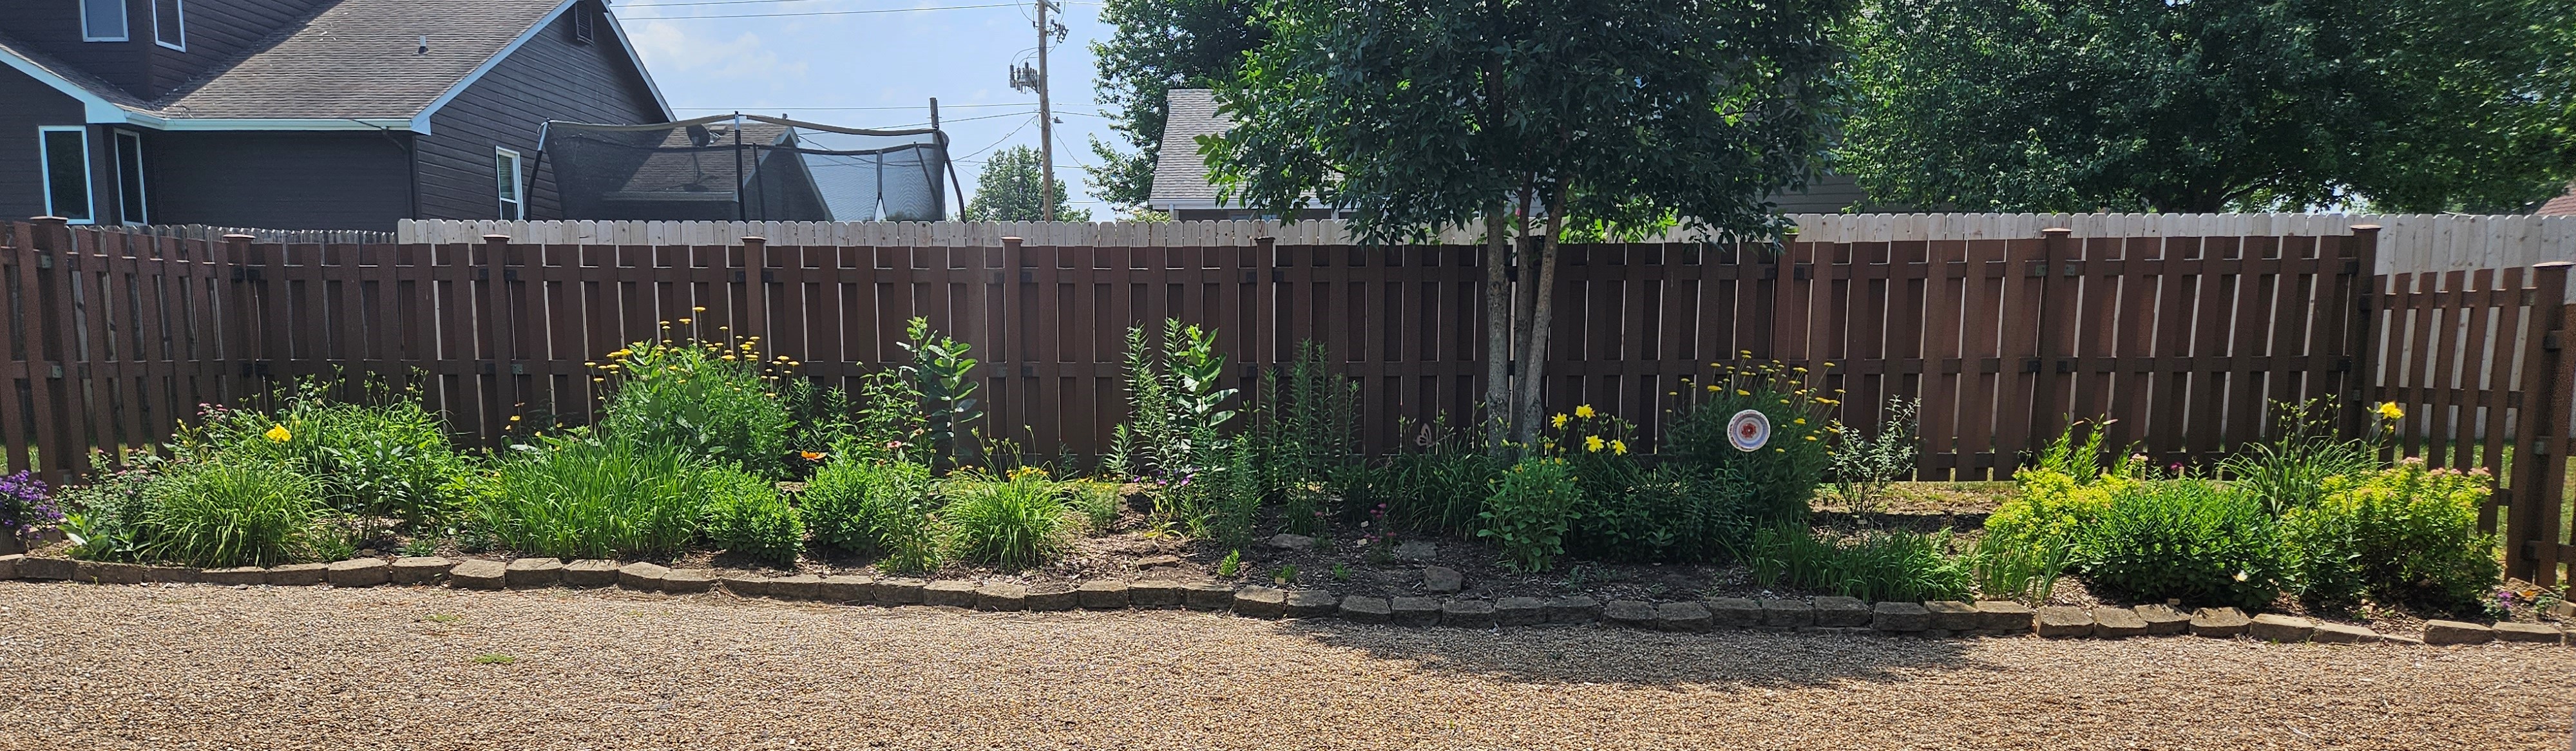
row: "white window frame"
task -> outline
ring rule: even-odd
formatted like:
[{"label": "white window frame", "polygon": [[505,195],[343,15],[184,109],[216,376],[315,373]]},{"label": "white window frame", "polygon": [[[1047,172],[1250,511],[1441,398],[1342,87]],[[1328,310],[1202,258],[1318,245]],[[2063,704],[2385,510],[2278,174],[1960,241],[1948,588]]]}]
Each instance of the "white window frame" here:
[{"label": "white window frame", "polygon": [[154,39],[159,46],[182,52],[187,51],[186,38],[185,0],[169,0],[172,6],[174,19],[177,23],[178,37],[176,43],[160,37],[161,26],[159,15],[161,0],[150,0]]},{"label": "white window frame", "polygon": [[[496,146],[495,153],[497,207],[501,218],[507,220],[524,220],[526,216],[526,206],[525,181],[523,177],[523,163],[520,153],[509,148]],[[499,196],[499,190],[505,179],[510,189],[506,196]],[[509,166],[507,175],[501,175],[501,162],[506,159]]]},{"label": "white window frame", "polygon": [[[111,133],[111,154],[115,169],[113,177],[121,223],[128,226],[141,226],[150,224],[148,177],[144,167],[143,144],[140,132],[123,129],[113,129]],[[134,140],[135,163],[131,166],[134,171],[139,206],[126,206],[124,181],[126,166],[122,142],[129,138]]]},{"label": "white window frame", "polygon": [[103,0],[79,0],[79,12],[84,42],[123,42],[130,41],[130,16],[124,0],[104,0],[114,3],[117,10],[118,26],[113,36],[104,36],[96,33],[90,26],[90,4]]},{"label": "white window frame", "polygon": [[82,171],[86,193],[81,197],[86,209],[83,213],[85,218],[71,219],[67,223],[78,225],[94,224],[96,220],[95,205],[95,176],[91,174],[92,162],[88,139],[89,128],[85,126],[40,126],[38,130],[39,180],[44,197],[46,214],[50,216],[62,216],[63,212],[55,211],[56,198],[53,194],[52,174],[50,162],[51,156],[46,134],[56,132],[75,132],[81,137]]}]

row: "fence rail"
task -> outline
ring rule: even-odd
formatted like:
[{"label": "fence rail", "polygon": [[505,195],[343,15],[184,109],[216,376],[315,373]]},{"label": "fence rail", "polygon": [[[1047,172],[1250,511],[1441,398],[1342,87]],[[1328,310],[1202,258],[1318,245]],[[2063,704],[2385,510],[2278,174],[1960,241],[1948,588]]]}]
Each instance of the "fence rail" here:
[{"label": "fence rail", "polygon": [[[1058,245],[1003,237],[998,244],[917,242],[793,244],[756,236],[659,245],[522,242],[497,234],[468,243],[292,244],[150,238],[44,222],[7,227],[0,254],[15,322],[5,375],[19,397],[0,401],[9,464],[62,478],[89,470],[85,449],[158,443],[197,403],[246,400],[286,379],[351,372],[419,386],[468,443],[496,445],[515,417],[585,421],[600,397],[584,363],[671,326],[705,335],[757,336],[823,386],[846,386],[903,355],[895,343],[913,315],[974,346],[987,404],[986,434],[1021,441],[1034,455],[1097,456],[1123,417],[1123,330],[1169,317],[1215,327],[1235,386],[1254,394],[1258,374],[1291,358],[1302,339],[1322,342],[1362,389],[1363,443],[1381,452],[1404,444],[1404,421],[1469,420],[1481,390],[1483,249],[1472,245],[1365,246],[1261,236],[1256,227],[1200,245]],[[1922,399],[1920,479],[2003,479],[2070,418],[2111,417],[2110,438],[2166,462],[2204,463],[2265,434],[2268,402],[2327,398],[2356,429],[2367,399],[2420,405],[2417,454],[2435,456],[2424,439],[2446,436],[2557,457],[2566,451],[2566,376],[2546,323],[2561,321],[2565,266],[2375,277],[2376,230],[2299,236],[2084,237],[2056,229],[2030,238],[1789,243],[1782,252],[1685,242],[1567,246],[1545,393],[1551,412],[1586,403],[1636,421],[1650,441],[1682,398],[1678,381],[1724,361],[1776,359],[1824,373],[1826,387],[1845,391],[1841,420],[1868,426],[1890,396]],[[2558,513],[2537,499],[2565,480],[2532,462],[2498,467],[2507,529],[2534,530]],[[2533,532],[2516,564],[2565,560],[2564,531]]]}]

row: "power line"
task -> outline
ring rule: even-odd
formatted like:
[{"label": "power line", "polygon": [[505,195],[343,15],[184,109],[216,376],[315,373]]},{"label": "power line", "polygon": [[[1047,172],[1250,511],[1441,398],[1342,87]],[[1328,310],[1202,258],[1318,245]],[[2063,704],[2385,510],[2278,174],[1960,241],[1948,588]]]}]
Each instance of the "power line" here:
[{"label": "power line", "polygon": [[810,16],[904,13],[926,11],[1002,8],[1015,8],[1021,5],[1017,3],[881,9],[752,13],[708,15],[657,16],[620,16],[626,20],[670,20]]},{"label": "power line", "polygon": [[[1023,122],[1020,126],[1011,131],[1000,139],[977,150],[960,157],[952,157],[952,161],[962,161],[997,147],[1027,127],[1028,122]],[[1034,122],[1036,118],[1032,117],[1030,122]]]},{"label": "power line", "polygon": [[[747,112],[777,110],[802,111],[920,110],[927,109],[926,105],[884,106],[819,106],[815,107],[763,105],[755,108],[729,107],[676,107],[672,109],[699,111],[743,111]],[[942,109],[1009,107],[1036,107],[1034,102],[1015,103],[953,104],[941,104]],[[1099,106],[1093,103],[1084,106]]]}]

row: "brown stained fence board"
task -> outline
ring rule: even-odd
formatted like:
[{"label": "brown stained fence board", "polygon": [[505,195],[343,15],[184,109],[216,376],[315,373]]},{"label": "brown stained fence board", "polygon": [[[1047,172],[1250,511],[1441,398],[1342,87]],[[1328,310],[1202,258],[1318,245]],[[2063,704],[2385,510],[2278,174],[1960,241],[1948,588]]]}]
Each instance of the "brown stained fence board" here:
[{"label": "brown stained fence board", "polygon": [[[2041,338],[2043,327],[2050,314],[2043,304],[2050,254],[2054,240],[2004,240],[1998,306],[2000,320],[1998,389],[1994,415],[1996,427],[1995,453],[1995,478],[2008,477],[2035,443],[2053,437],[2063,418],[2053,401],[2043,403],[2039,396],[2055,367],[2047,360]],[[2039,274],[2035,276],[2028,271],[2036,265]]]},{"label": "brown stained fence board", "polygon": [[[2507,544],[2505,573],[2548,586],[2541,578],[2556,579],[2554,552],[2549,559],[2552,569],[2540,572],[2531,542],[2541,539],[2540,529],[2548,528],[2553,539],[2559,526],[2557,493],[2563,493],[2564,457],[2550,454],[2545,446],[2568,431],[2567,405],[2569,398],[2558,385],[2563,349],[2551,346],[2564,336],[2565,316],[2556,314],[2550,301],[2564,301],[2570,265],[2562,261],[2535,266],[2530,324],[2525,331],[2520,383],[2525,384],[2526,405],[2515,427],[2516,455],[2509,484],[2512,510],[2505,529]],[[2544,509],[2551,513],[2545,520],[2541,515]]]},{"label": "brown stained fence board", "polygon": [[1847,364],[1846,394],[1837,394],[1846,422],[1857,429],[1875,432],[1881,422],[1877,417],[1884,405],[1881,397],[1887,378],[1883,372],[1865,372],[1863,367],[1885,360],[1890,355],[1887,343],[1889,304],[1894,292],[1889,272],[1891,245],[1881,242],[1846,245],[1849,262],[1843,269],[1849,278],[1843,284],[1842,311],[1848,323],[1844,326],[1845,340],[1838,361]]},{"label": "brown stained fence board", "polygon": [[[2154,335],[2149,355],[2163,362],[2188,355],[2193,327],[2192,292],[2200,278],[2182,269],[2180,263],[2167,263],[2165,273],[2159,275],[2151,306]],[[2187,371],[2169,371],[2145,378],[2150,390],[2131,392],[2130,397],[2152,401],[2156,418],[2147,430],[2147,442],[2167,450],[2164,463],[2181,462],[2189,456],[2182,438],[2188,421],[2191,374]],[[2165,238],[2157,251],[2160,260],[2177,262],[2197,256],[2200,238]]]},{"label": "brown stained fence board", "polygon": [[[2549,404],[2541,419],[2544,434],[2526,446],[2534,457],[2536,485],[2524,497],[2537,508],[2526,516],[2532,520],[2530,531],[2514,533],[2516,537],[2534,543],[2531,572],[2524,578],[2542,586],[2558,585],[2561,565],[2570,561],[2567,524],[2562,513],[2567,486],[2567,447],[2576,416],[2576,360],[2565,351],[2566,338],[2576,333],[2576,306],[2561,304],[2562,297],[2547,297],[2544,290],[2533,306],[2551,323],[2542,349],[2534,353],[2545,362],[2546,379],[2531,392],[2546,399]],[[2554,275],[2556,286],[2564,290],[2567,267],[2561,264],[2543,278]],[[2546,339],[2556,339],[2559,347],[2546,347]]]},{"label": "brown stained fence board", "polygon": [[2400,301],[2407,333],[2403,343],[2391,343],[2392,352],[2403,354],[2402,373],[2392,373],[2404,387],[2397,398],[2408,416],[2399,438],[2402,455],[2419,456],[2422,446],[2422,425],[2427,424],[2428,381],[2431,361],[2439,356],[2432,343],[2433,325],[2440,316],[2438,301],[2439,273],[2410,274]]},{"label": "brown stained fence board", "polygon": [[[2517,332],[2523,320],[2522,307],[2514,302],[2505,302],[2496,306],[2490,326],[2492,345],[2484,373],[2486,380],[2481,386],[2486,417],[2484,425],[2482,466],[2500,482],[2507,477],[2503,460],[2505,436],[2510,428],[2507,398],[2515,387],[2512,365],[2516,350]],[[2517,290],[2525,279],[2525,268],[2502,269],[2492,289]],[[2482,508],[2481,529],[2487,532],[2494,532],[2494,508]]]},{"label": "brown stained fence board", "polygon": [[2459,437],[2452,396],[2459,385],[2461,358],[2457,355],[2465,349],[2464,341],[2470,332],[2464,330],[2469,314],[2463,292],[2468,279],[2465,271],[2452,271],[2433,275],[2441,289],[2434,297],[2437,322],[2429,342],[2435,357],[2428,358],[2430,371],[2417,392],[2425,404],[2423,419],[2427,441],[2421,457],[2433,468],[2451,467],[2448,455]]},{"label": "brown stained fence board", "polygon": [[[2448,431],[2450,442],[2445,456],[2439,456],[2435,465],[2466,470],[2479,465],[2478,448],[2481,429],[2489,418],[2485,403],[2493,391],[2484,387],[2485,373],[2483,354],[2492,347],[2494,307],[2477,298],[2483,295],[2472,294],[2468,296],[2461,341],[2453,351],[2457,369],[2446,383],[2453,393],[2445,396],[2456,406],[2455,427]],[[2481,269],[2469,272],[2464,287],[2473,293],[2493,288],[2495,269]],[[2358,413],[2363,405],[2357,405],[2352,411]]]},{"label": "brown stained fence board", "polygon": [[1975,377],[1974,366],[1962,367],[1962,336],[1967,307],[1963,285],[1969,265],[1964,257],[1964,241],[1928,241],[1924,246],[1926,273],[1922,311],[1924,330],[1920,354],[1927,359],[1950,363],[1947,367],[1929,369],[1922,377],[1919,391],[1921,431],[1925,444],[1922,458],[1917,463],[1918,480],[1971,480],[1961,462],[1961,405],[1965,400],[1965,384]]},{"label": "brown stained fence board", "polygon": [[37,469],[40,478],[58,486],[74,474],[71,454],[77,453],[68,422],[79,409],[71,379],[56,372],[78,366],[72,359],[65,331],[72,322],[66,312],[68,293],[60,288],[67,277],[63,248],[69,243],[68,234],[59,220],[38,221],[29,233],[35,252],[21,264],[21,294],[35,324],[29,334],[28,378],[35,402]]}]

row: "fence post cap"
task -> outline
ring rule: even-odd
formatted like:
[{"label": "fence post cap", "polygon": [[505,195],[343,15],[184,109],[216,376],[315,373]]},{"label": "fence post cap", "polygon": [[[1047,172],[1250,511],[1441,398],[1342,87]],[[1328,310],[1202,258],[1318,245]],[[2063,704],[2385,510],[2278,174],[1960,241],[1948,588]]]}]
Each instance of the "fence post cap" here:
[{"label": "fence post cap", "polygon": [[494,243],[496,244],[509,242],[512,238],[510,235],[502,234],[486,234],[481,237],[487,243]]},{"label": "fence post cap", "polygon": [[2576,266],[2576,262],[2562,261],[2548,261],[2534,264],[2533,268],[2548,268],[2557,267]]},{"label": "fence post cap", "polygon": [[2349,228],[2355,232],[2378,231],[2384,228],[2380,225],[2372,224],[2355,224]]},{"label": "fence post cap", "polygon": [[60,225],[64,225],[68,223],[68,219],[64,217],[46,215],[33,217],[29,221],[35,224]]},{"label": "fence post cap", "polygon": [[256,241],[256,237],[252,235],[240,233],[229,233],[222,236],[222,239],[227,242],[244,243]]},{"label": "fence post cap", "polygon": [[765,237],[756,235],[748,235],[740,238],[743,243],[748,244],[763,244],[767,241]]},{"label": "fence post cap", "polygon": [[2053,235],[2058,236],[2071,235],[2072,231],[2070,228],[2058,227],[2044,228],[2040,231],[2046,235]]},{"label": "fence post cap", "polygon": [[1016,236],[1005,236],[999,239],[1003,246],[1008,247],[1021,247],[1025,242],[1024,238]]}]

